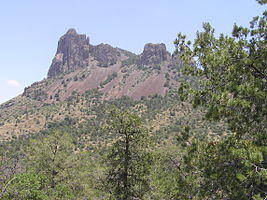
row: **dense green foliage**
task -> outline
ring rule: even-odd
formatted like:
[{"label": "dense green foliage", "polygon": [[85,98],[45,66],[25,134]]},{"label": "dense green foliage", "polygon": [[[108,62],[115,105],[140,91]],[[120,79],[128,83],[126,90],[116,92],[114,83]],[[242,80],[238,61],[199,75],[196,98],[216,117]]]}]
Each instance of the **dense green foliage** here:
[{"label": "dense green foliage", "polygon": [[55,131],[54,133],[50,133],[50,135],[43,138],[34,139],[30,140],[24,153],[24,159],[21,159],[20,165],[23,165],[17,173],[13,173],[6,185],[7,186],[3,194],[3,199],[75,199],[83,194],[88,186],[91,184],[91,179],[85,174],[91,171],[90,167],[92,167],[88,155],[81,152],[75,152],[75,146],[70,135],[60,131]]},{"label": "dense green foliage", "polygon": [[[46,129],[36,134],[14,138],[12,141],[0,144],[0,198],[6,200],[20,199],[31,200],[111,199],[124,200],[136,199],[143,200],[180,200],[265,200],[267,196],[267,59],[267,12],[264,12],[262,17],[254,17],[249,28],[240,27],[234,24],[232,36],[221,35],[217,38],[212,27],[207,23],[203,24],[204,32],[198,32],[193,44],[180,34],[175,42],[178,55],[183,59],[184,75],[179,71],[175,72],[180,81],[184,80],[178,92],[172,89],[163,97],[159,95],[144,97],[137,101],[125,96],[118,99],[106,101],[102,99],[103,94],[96,89],[90,90],[81,95],[75,92],[64,102],[43,106],[48,118],[64,104],[69,113],[60,120],[46,124]],[[76,107],[80,108],[80,115],[85,116],[82,120],[74,117],[70,111]],[[137,55],[133,55],[123,63],[135,63]],[[107,84],[118,75],[113,73],[103,84]],[[167,85],[171,84],[171,75],[166,73]],[[257,0],[259,4],[265,5],[267,0]],[[48,97],[37,91],[36,96]],[[112,107],[120,107],[109,112]],[[207,120],[203,121],[204,114]]]},{"label": "dense green foliage", "polygon": [[[206,116],[211,119],[219,119],[223,118],[227,119],[230,129],[240,135],[249,136],[258,135],[266,133],[267,93],[266,80],[267,82],[266,67],[267,62],[266,55],[267,51],[266,47],[267,41],[266,39],[267,35],[267,15],[266,11],[262,17],[255,17],[251,23],[251,28],[245,28],[234,25],[232,37],[221,35],[218,39],[214,35],[214,29],[207,23],[203,24],[204,32],[198,32],[192,50],[189,45],[190,41],[186,43],[185,36],[179,34],[176,43],[178,52],[184,60],[185,63],[191,64],[193,59],[197,65],[187,65],[186,70],[190,74],[203,77],[198,90],[193,90],[193,103],[196,105],[203,105],[207,107],[208,111]],[[187,87],[184,83],[183,87]]]},{"label": "dense green foliage", "polygon": [[110,152],[106,158],[107,169],[106,186],[109,192],[117,199],[125,200],[138,199],[143,199],[144,195],[149,191],[149,181],[150,169],[152,164],[152,160],[151,155],[148,151],[148,133],[142,124],[141,119],[137,116],[126,111],[122,112],[113,109],[112,114],[112,119],[107,128],[111,134],[116,134],[117,138]]},{"label": "dense green foliage", "polygon": [[[196,199],[252,199],[263,200],[267,198],[267,114],[267,57],[267,50],[266,46],[267,42],[267,14],[265,11],[262,17],[254,17],[250,24],[250,28],[240,27],[234,24],[232,37],[221,35],[217,39],[214,35],[214,29],[207,23],[203,24],[204,32],[197,32],[197,37],[192,46],[190,41],[186,41],[186,37],[180,33],[175,43],[177,46],[177,52],[181,57],[186,65],[185,72],[192,75],[201,77],[198,88],[191,88],[187,83],[183,83],[180,89],[181,96],[191,99],[194,106],[203,106],[207,108],[206,117],[211,120],[226,119],[232,134],[228,137],[219,141],[203,142],[195,140],[187,149],[188,154],[182,157],[183,164],[179,174],[182,178],[177,180],[179,183],[176,189],[184,192],[178,194],[178,198],[187,199],[191,198]],[[263,5],[267,1],[258,1]]]}]

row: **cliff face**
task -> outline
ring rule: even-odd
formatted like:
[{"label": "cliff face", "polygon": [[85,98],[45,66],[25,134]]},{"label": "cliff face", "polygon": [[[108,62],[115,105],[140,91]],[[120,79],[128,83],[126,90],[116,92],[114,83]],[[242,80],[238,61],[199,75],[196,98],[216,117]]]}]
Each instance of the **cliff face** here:
[{"label": "cliff face", "polygon": [[[165,44],[155,44],[149,43],[145,45],[142,53],[138,55],[122,49],[105,44],[93,45],[89,44],[89,37],[83,34],[78,34],[74,29],[70,29],[59,40],[56,53],[48,72],[48,78],[34,83],[30,86],[25,88],[23,94],[0,106],[1,115],[0,122],[0,142],[1,137],[8,140],[14,135],[30,134],[32,132],[37,132],[46,127],[48,122],[59,121],[70,116],[79,120],[83,117],[88,115],[89,112],[83,112],[89,108],[104,102],[115,101],[126,96],[137,101],[156,98],[165,96],[168,91],[178,88],[180,80],[186,78],[180,73],[180,68],[182,64],[178,56],[172,56],[166,49]],[[150,104],[146,104],[142,108],[148,108]],[[16,116],[12,122],[10,116]],[[31,130],[25,134],[24,130]],[[1,123],[6,125],[1,126]],[[47,119],[51,117],[50,121]]]},{"label": "cliff face", "polygon": [[[50,67],[48,73],[48,78],[54,77],[66,72],[80,68],[86,67],[90,65],[90,57],[97,62],[99,67],[108,67],[113,65],[123,58],[127,57],[130,52],[126,53],[127,51],[117,48],[115,48],[107,44],[100,44],[95,46],[89,44],[89,37],[83,34],[78,34],[75,29],[70,29],[59,40],[56,54],[53,59]],[[157,44],[148,43],[144,47],[142,54],[138,55],[136,63],[138,65],[152,65],[159,64],[163,61],[171,60],[171,55],[166,49],[165,43]]]},{"label": "cliff face", "polygon": [[143,52],[140,56],[140,64],[143,65],[158,64],[162,62],[163,61],[170,60],[171,56],[169,52],[167,52],[166,47],[166,45],[162,43],[160,44],[155,44],[149,43],[144,46],[144,48]]},{"label": "cliff face", "polygon": [[61,37],[58,43],[58,46],[56,54],[54,58],[53,59],[52,63],[48,72],[48,77],[53,77],[63,73],[67,71],[88,65],[89,51],[89,37],[83,34],[77,34],[77,32],[73,29],[69,29],[66,34]]},{"label": "cliff face", "polygon": [[96,46],[90,45],[90,51],[89,49],[90,54],[97,62],[98,60],[98,66],[103,67],[107,67],[116,64],[121,56],[122,56],[121,52],[116,48],[114,48],[111,46],[107,44],[100,44]]},{"label": "cliff face", "polygon": [[[178,57],[173,56],[166,50],[166,46],[162,43],[156,44],[149,43],[145,45],[142,53],[138,55],[122,49],[106,44],[93,45],[89,44],[89,37],[83,34],[78,34],[74,29],[70,29],[59,40],[56,54],[48,72],[48,77],[52,84],[35,85],[25,88],[23,96],[50,103],[56,100],[58,101],[66,99],[76,92],[82,94],[86,91],[96,89],[104,93],[106,99],[115,99],[124,96],[128,96],[137,99],[151,95],[165,95],[170,87],[176,87],[178,84],[178,73],[181,63]],[[53,78],[60,75],[64,75],[55,79]]]},{"label": "cliff face", "polygon": [[83,34],[77,34],[76,29],[69,29],[66,34],[61,37],[59,41],[56,54],[53,59],[50,67],[48,73],[48,78],[54,77],[71,70],[75,70],[79,68],[85,67],[89,65],[89,55],[98,62],[98,66],[103,67],[107,67],[113,65],[117,63],[122,53],[117,49],[119,48],[114,48],[107,44],[101,44],[94,46],[89,44],[89,37]]}]

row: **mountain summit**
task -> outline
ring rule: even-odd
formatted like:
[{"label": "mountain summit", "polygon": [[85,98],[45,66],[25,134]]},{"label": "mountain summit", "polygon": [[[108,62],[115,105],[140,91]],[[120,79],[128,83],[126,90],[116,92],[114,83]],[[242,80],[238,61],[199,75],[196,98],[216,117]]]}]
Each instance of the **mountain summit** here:
[{"label": "mountain summit", "polygon": [[[181,62],[177,56],[172,56],[166,49],[165,44],[161,43],[155,44],[149,43],[145,45],[142,53],[138,55],[123,49],[106,44],[91,45],[89,41],[89,37],[84,34],[79,34],[74,28],[70,29],[59,39],[56,53],[53,59],[47,75],[46,79],[34,83],[30,86],[25,88],[23,94],[1,105],[0,109],[2,116],[2,120],[0,120],[0,141],[3,139],[9,139],[14,135],[26,134],[28,132],[37,132],[45,128],[48,122],[60,120],[68,115],[65,113],[74,113],[69,109],[77,109],[77,118],[82,118],[83,114],[81,110],[85,109],[92,104],[95,104],[96,98],[98,103],[103,102],[115,101],[125,97],[134,100],[143,100],[147,98],[159,97],[163,97],[171,90],[176,89],[179,85],[180,80],[186,78],[180,73]],[[76,99],[74,108],[69,107],[73,99]],[[16,127],[13,132],[6,131],[9,127]],[[50,110],[48,115],[49,108],[53,110],[53,118]],[[16,116],[13,121],[9,116]],[[39,111],[35,110],[39,107]]]},{"label": "mountain summit", "polygon": [[68,30],[66,34],[61,37],[58,43],[57,51],[52,63],[48,72],[48,77],[53,77],[70,70],[85,66],[88,64],[89,52],[89,37],[83,34],[77,34],[76,30],[72,28]]},{"label": "mountain summit", "polygon": [[170,60],[171,56],[169,52],[167,52],[166,47],[166,45],[162,43],[160,44],[155,44],[149,43],[144,46],[144,48],[143,52],[140,56],[140,64],[142,65],[159,64],[163,61]]},{"label": "mountain summit", "polygon": [[[103,67],[107,67],[116,64],[120,60],[133,53],[128,52],[124,50],[118,48],[114,48],[111,46],[106,44],[102,44],[95,46],[89,44],[89,37],[84,34],[78,34],[75,29],[71,28],[59,40],[56,54],[49,69],[48,74],[48,78],[54,77],[66,72],[80,68],[86,67],[90,65],[90,56],[94,60],[99,61],[98,65]],[[159,64],[163,61],[171,60],[171,55],[166,49],[166,45],[162,43],[160,44],[155,44],[149,43],[144,46],[143,53],[136,57],[136,64],[143,65],[148,65]]]}]

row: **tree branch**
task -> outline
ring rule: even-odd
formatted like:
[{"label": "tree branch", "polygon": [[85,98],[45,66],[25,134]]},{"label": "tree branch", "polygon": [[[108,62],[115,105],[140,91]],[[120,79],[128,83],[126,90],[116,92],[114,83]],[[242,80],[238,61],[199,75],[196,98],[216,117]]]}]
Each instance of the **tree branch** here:
[{"label": "tree branch", "polygon": [[0,193],[0,198],[2,198],[7,189],[8,185],[10,185],[12,181],[16,179],[18,177],[14,176],[11,180],[9,180],[2,190],[1,195]]}]

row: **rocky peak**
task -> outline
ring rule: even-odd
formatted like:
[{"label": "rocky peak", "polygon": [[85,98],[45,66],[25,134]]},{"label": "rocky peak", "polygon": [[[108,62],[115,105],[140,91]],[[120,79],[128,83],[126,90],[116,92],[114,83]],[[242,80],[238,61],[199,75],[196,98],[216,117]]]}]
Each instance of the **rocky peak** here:
[{"label": "rocky peak", "polygon": [[140,64],[143,65],[158,64],[163,61],[170,59],[170,54],[166,49],[166,45],[162,43],[160,44],[155,44],[149,43],[144,46],[144,48],[143,52],[140,56]]},{"label": "rocky peak", "polygon": [[66,35],[77,35],[77,33],[75,29],[74,28],[70,28],[67,32]]},{"label": "rocky peak", "polygon": [[[48,73],[48,77],[54,77],[66,72],[78,69],[79,68],[89,66],[89,61],[92,58],[98,62],[98,66],[103,67],[107,67],[115,64],[120,60],[125,57],[129,57],[129,52],[111,46],[107,44],[100,44],[95,46],[89,44],[89,38],[84,34],[78,34],[75,29],[71,28],[59,39],[57,50],[50,67]],[[136,57],[135,63],[141,65],[151,65],[158,64],[166,60],[171,60],[171,55],[166,49],[165,43],[157,44],[148,43],[144,47],[143,53]]]},{"label": "rocky peak", "polygon": [[87,66],[88,64],[89,52],[89,37],[83,34],[77,34],[76,30],[72,28],[68,30],[66,34],[61,37],[58,43],[57,51],[55,56],[53,59],[52,63],[48,72],[48,77],[53,77],[70,70],[79,68],[80,67]]},{"label": "rocky peak", "polygon": [[118,60],[121,55],[121,53],[118,48],[115,48],[107,44],[100,44],[96,46],[90,45],[90,55],[95,58],[94,59],[98,61],[98,65],[101,67],[107,67],[111,65],[116,64]]}]

